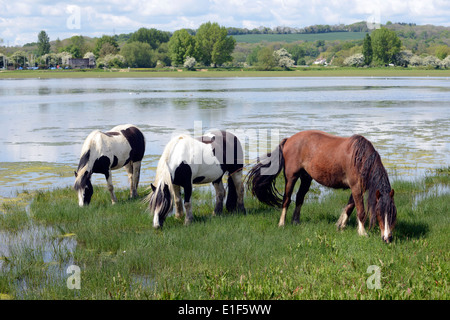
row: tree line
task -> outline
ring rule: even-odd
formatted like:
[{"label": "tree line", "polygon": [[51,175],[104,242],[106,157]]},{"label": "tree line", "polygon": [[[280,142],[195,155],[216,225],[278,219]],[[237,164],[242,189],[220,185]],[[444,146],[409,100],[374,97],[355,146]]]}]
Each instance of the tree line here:
[{"label": "tree line", "polygon": [[[187,29],[178,30],[173,33],[162,31],[152,28],[142,28],[131,34],[123,44],[119,46],[118,37],[105,35],[97,39],[93,43],[82,36],[74,36],[64,43],[58,39],[55,43],[53,53],[49,38],[45,30],[39,33],[37,43],[31,44],[37,47],[34,64],[44,68],[59,65],[66,65],[69,58],[86,58],[95,59],[97,67],[114,67],[149,68],[171,66],[183,66],[187,59],[192,67],[196,63],[206,66],[218,66],[231,61],[236,42],[234,38],[228,35],[227,29],[214,22],[208,22],[201,25],[194,34]],[[22,66],[30,62],[29,56],[23,50],[18,50],[6,58],[13,66]]]},{"label": "tree line", "polygon": [[134,33],[111,36],[105,35],[99,38],[91,38],[80,36],[74,36],[68,39],[51,42],[45,31],[38,33],[38,42],[25,45],[20,49],[8,54],[5,47],[0,47],[0,69],[4,63],[14,67],[29,65],[43,68],[67,65],[69,58],[88,58],[96,62],[96,66],[102,68],[157,68],[169,66],[182,67],[191,69],[197,66],[214,66],[249,67],[265,70],[271,70],[276,68],[289,69],[296,65],[310,65],[319,62],[339,66],[376,66],[380,65],[425,66],[439,68],[449,67],[446,57],[450,55],[450,29],[444,27],[416,26],[412,24],[394,24],[388,23],[383,27],[366,34],[365,40],[303,41],[292,43],[264,43],[255,44],[237,43],[231,34],[240,34],[244,32],[279,33],[299,32],[316,33],[342,31],[364,31],[368,24],[361,22],[349,26],[339,25],[334,26],[324,25],[317,25],[300,29],[281,27],[270,29],[262,27],[255,31],[236,28],[227,28],[213,22],[206,22],[196,29],[181,29],[172,33],[155,29],[141,28]]}]

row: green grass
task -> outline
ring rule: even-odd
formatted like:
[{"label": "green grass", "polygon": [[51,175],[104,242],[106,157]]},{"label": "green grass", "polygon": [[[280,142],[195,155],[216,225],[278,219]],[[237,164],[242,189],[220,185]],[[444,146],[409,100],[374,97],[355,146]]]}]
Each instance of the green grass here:
[{"label": "green grass", "polygon": [[150,69],[138,70],[131,69],[130,72],[122,72],[95,70],[32,70],[0,71],[0,79],[13,79],[36,78],[44,79],[51,78],[163,78],[167,77],[172,78],[198,78],[213,77],[217,78],[226,77],[431,77],[446,77],[450,76],[450,70],[438,69],[429,70],[417,68],[386,67],[368,68],[330,67],[299,67],[288,71],[282,71],[278,70],[270,71],[258,71],[251,69],[245,69],[233,68],[229,69],[217,68],[204,69],[206,71],[188,71],[184,70],[180,72],[167,69],[159,70]]},{"label": "green grass", "polygon": [[[303,206],[300,225],[287,224],[284,228],[277,227],[280,211],[261,204],[248,194],[245,200],[247,215],[225,213],[221,216],[212,216],[214,202],[211,191],[195,188],[193,203],[194,221],[189,227],[173,217],[167,219],[163,230],[154,230],[145,204],[141,200],[127,200],[128,190],[118,190],[119,203],[111,206],[108,192],[102,188],[96,188],[91,205],[87,208],[78,208],[75,192],[70,188],[35,193],[30,210],[12,206],[3,209],[6,213],[0,216],[0,233],[19,238],[31,233],[33,241],[13,241],[7,247],[8,254],[3,253],[0,244],[0,296],[18,299],[265,299],[449,299],[449,246],[450,218],[448,209],[449,193],[426,193],[438,186],[448,186],[450,181],[448,168],[435,172],[422,181],[398,181],[394,183],[398,220],[393,243],[387,245],[381,240],[379,230],[371,230],[368,237],[357,236],[354,213],[345,231],[337,232],[335,223],[349,196],[348,191],[332,191],[320,196],[321,191],[316,184],[307,196],[307,203]],[[71,264],[81,268],[81,290],[68,290],[66,269]],[[381,289],[368,289],[367,280],[372,274],[366,271],[373,264],[381,269]],[[286,218],[290,221],[293,209],[292,205]],[[147,191],[141,187],[140,194],[144,195]]]},{"label": "green grass", "polygon": [[253,34],[237,35],[233,35],[233,38],[238,42],[254,43],[267,42],[287,42],[306,41],[329,40],[327,41],[344,40],[361,40],[365,38],[366,32],[331,32],[329,33],[305,34]]}]

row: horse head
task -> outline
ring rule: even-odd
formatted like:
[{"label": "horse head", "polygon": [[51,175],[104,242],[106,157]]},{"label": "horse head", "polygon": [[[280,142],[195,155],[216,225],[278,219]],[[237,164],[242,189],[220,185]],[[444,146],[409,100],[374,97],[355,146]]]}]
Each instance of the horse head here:
[{"label": "horse head", "polygon": [[150,211],[154,213],[153,224],[154,228],[162,228],[165,220],[173,207],[172,196],[169,187],[166,183],[162,182],[158,184],[158,188],[151,184],[151,187],[153,191],[150,196],[149,201],[149,205]]},{"label": "horse head", "polygon": [[76,180],[74,185],[74,189],[79,192],[78,193],[79,206],[82,207],[85,205],[89,205],[90,202],[93,194],[93,187],[90,180],[91,178],[92,173],[85,171],[81,177],[78,177],[78,173],[76,171],[74,172]]},{"label": "horse head", "polygon": [[378,222],[380,229],[382,238],[386,243],[390,243],[392,240],[392,232],[395,226],[396,222],[396,207],[394,201],[394,188],[388,193],[381,193],[378,189],[376,192],[376,202],[375,211]]}]

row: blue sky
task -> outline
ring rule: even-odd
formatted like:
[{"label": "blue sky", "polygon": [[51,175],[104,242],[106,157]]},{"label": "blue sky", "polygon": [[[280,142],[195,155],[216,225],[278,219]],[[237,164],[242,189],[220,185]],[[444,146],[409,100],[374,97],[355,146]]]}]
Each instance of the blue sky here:
[{"label": "blue sky", "polygon": [[3,41],[3,45],[22,45],[29,42],[36,42],[39,31],[44,30],[48,33],[50,40],[63,39],[76,35],[98,37],[104,34],[110,35],[133,32],[141,27],[154,28],[166,31],[173,31],[183,28],[197,28],[206,21],[218,22],[221,26],[254,28],[259,26],[274,27],[278,26],[301,27],[317,24],[349,24],[359,21],[366,21],[378,23],[395,22],[412,22],[420,25],[427,24],[450,26],[450,0],[310,0],[306,1],[288,0],[172,0],[168,1],[154,0],[143,1],[131,0],[86,0],[76,1],[22,0],[18,1],[0,0],[0,37]]}]

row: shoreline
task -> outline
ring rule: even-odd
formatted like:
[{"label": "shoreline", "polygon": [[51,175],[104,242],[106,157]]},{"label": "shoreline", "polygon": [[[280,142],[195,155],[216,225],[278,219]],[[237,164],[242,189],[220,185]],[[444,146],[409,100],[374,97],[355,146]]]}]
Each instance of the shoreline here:
[{"label": "shoreline", "polygon": [[200,69],[196,71],[176,70],[133,69],[111,70],[106,71],[97,69],[91,70],[23,70],[0,71],[0,79],[29,79],[74,78],[177,78],[207,78],[252,77],[450,77],[450,70],[444,69],[415,69],[393,68],[297,68],[296,70],[284,71],[264,71],[244,70],[204,69]]}]

